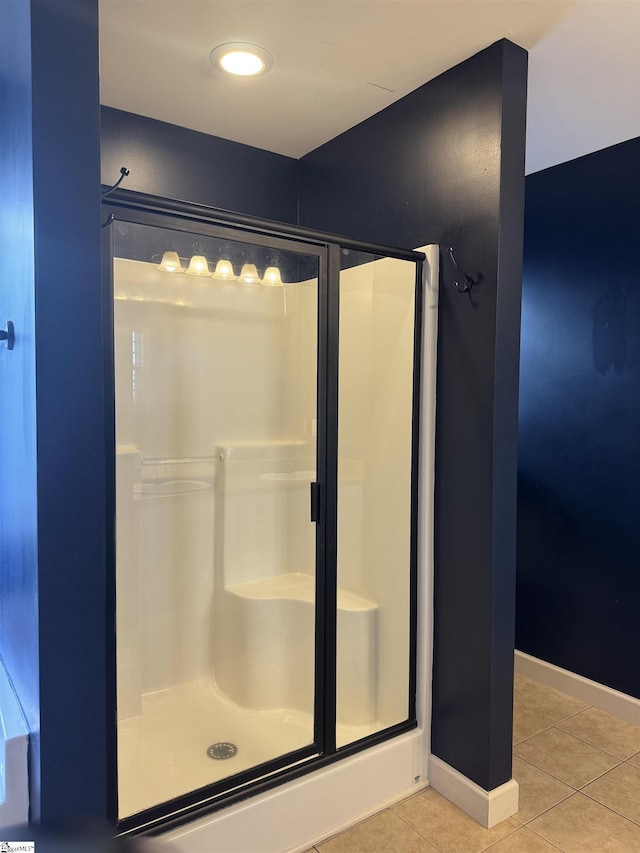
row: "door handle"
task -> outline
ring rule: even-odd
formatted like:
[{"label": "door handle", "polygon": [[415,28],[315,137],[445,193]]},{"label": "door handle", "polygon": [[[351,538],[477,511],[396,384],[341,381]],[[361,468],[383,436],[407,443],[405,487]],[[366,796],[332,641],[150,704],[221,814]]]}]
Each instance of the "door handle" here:
[{"label": "door handle", "polygon": [[316,523],[320,522],[322,502],[322,484],[318,482],[310,482],[310,521]]}]

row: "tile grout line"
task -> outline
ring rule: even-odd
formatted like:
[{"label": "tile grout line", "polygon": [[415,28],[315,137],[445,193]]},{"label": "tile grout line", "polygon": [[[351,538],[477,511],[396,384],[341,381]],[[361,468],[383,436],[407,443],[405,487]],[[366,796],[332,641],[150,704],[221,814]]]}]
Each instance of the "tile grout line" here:
[{"label": "tile grout line", "polygon": [[[620,766],[625,760],[611,754],[576,736],[568,732],[564,732],[562,729],[558,729],[559,732],[570,735],[580,742],[590,747],[599,751],[613,759],[618,763],[599,774],[591,780],[575,790],[579,792],[584,790],[584,788],[606,775],[608,773]],[[564,782],[565,785],[570,783]],[[562,782],[564,780],[558,780]],[[570,784],[569,787],[573,787]]]},{"label": "tile grout line", "polygon": [[557,731],[563,734],[568,735],[573,738],[582,743],[602,753],[619,762],[625,761],[627,759],[621,759],[609,752],[604,749],[600,748],[589,742],[584,740],[576,735],[570,732],[565,731],[561,729],[556,725],[553,726]]},{"label": "tile grout line", "polygon": [[582,791],[576,791],[577,794],[581,794],[589,799],[593,802],[601,806],[611,813],[629,823],[633,826],[640,828],[640,824],[633,820],[618,812],[611,807],[595,799]]},{"label": "tile grout line", "polygon": [[533,816],[522,825],[531,828],[529,825],[531,823],[535,820],[551,811],[558,806],[579,792],[575,789],[571,788],[571,792],[555,803],[547,808],[543,809],[540,813]]},{"label": "tile grout line", "polygon": [[625,762],[634,757],[635,753],[631,755],[627,758],[621,758],[606,750],[601,747],[597,746],[572,732],[569,732],[562,729],[557,725],[552,726],[562,733],[571,735],[573,737],[591,747],[597,749],[607,755],[621,762]]},{"label": "tile grout line", "polygon": [[[512,743],[512,747],[520,744],[551,728],[557,728],[560,723],[563,723],[572,718],[590,709],[595,706],[587,706],[579,711],[575,712],[552,723],[548,723],[530,711],[525,709],[521,709],[540,723],[544,728],[534,734],[522,739],[516,743]],[[515,707],[514,705],[513,714],[515,717]]]},{"label": "tile grout line", "polygon": [[522,739],[516,743],[512,743],[512,749],[517,746],[544,732],[549,730],[549,729],[554,727],[554,724],[547,725],[541,722],[545,727],[539,731],[534,734]]},{"label": "tile grout line", "polygon": [[[445,849],[438,846],[436,842],[422,833],[422,832],[411,824],[404,818],[400,815],[395,815],[402,820],[421,837],[437,850],[440,853],[448,853]],[[477,853],[484,853],[490,849],[490,847],[509,837],[523,827],[523,825],[518,824],[509,831],[509,832],[497,841],[492,843],[489,847],[484,847]],[[454,804],[451,804],[464,815],[466,814],[464,811]],[[420,796],[418,793],[414,796]],[[393,807],[389,810],[393,811]]]},{"label": "tile grout line", "polygon": [[548,728],[557,726],[562,723],[589,710],[595,706],[587,706],[579,711],[569,714],[565,717],[558,719],[551,723],[548,723],[544,720],[543,720],[534,713],[526,709],[521,709],[540,722],[540,723]]},{"label": "tile grout line", "polygon": [[532,828],[528,827],[529,831],[533,832],[536,836],[540,838],[555,849],[563,853],[567,853],[564,850]]},{"label": "tile grout line", "polygon": [[[606,804],[597,799],[584,789],[581,789],[575,793],[581,793],[594,802],[600,805],[629,822],[639,827],[640,827],[640,819],[636,820],[618,811],[613,807]],[[599,779],[603,777],[598,777]],[[593,783],[588,783],[589,785]]]},{"label": "tile grout line", "polygon": [[[598,748],[587,742],[583,741],[567,732],[565,732],[555,726],[550,726],[546,731],[553,728],[560,733],[572,737],[579,742],[615,760],[617,763],[602,772],[579,787],[572,785],[566,780],[535,764],[531,761],[517,754],[515,748],[511,750],[514,756],[550,776],[554,779],[570,787],[575,791],[580,791],[585,787],[620,766],[620,764],[625,763],[625,759],[619,759],[607,752]],[[527,741],[523,741],[514,746],[519,746]],[[531,740],[535,735],[526,740]]]},{"label": "tile grout line", "polygon": [[384,808],[379,811],[354,823],[348,826],[342,830],[334,833],[324,838],[311,848],[319,853],[318,847],[355,829],[369,820],[392,810],[389,808]]},{"label": "tile grout line", "polygon": [[[521,826],[530,829],[533,833],[535,830],[529,825],[535,820],[541,817],[554,809],[576,794],[579,791],[546,771],[542,770],[525,759],[516,756],[522,761],[540,772],[544,773],[554,780],[570,788],[570,793],[532,817],[525,821]],[[543,839],[549,843],[547,839]]]},{"label": "tile grout line", "polygon": [[[438,853],[444,853],[441,847],[435,844],[435,842],[425,836],[415,827],[405,819],[405,818],[393,811],[393,806],[390,810],[401,820],[409,827],[438,851]],[[413,796],[420,796],[417,794]]]},{"label": "tile grout line", "polygon": [[[392,806],[389,810],[407,826],[421,838],[424,840],[439,853],[447,853],[443,849],[436,844],[432,839],[428,838],[414,826],[410,823],[401,815],[395,812]],[[421,792],[413,796],[419,797]],[[429,790],[428,788],[423,790]]]}]

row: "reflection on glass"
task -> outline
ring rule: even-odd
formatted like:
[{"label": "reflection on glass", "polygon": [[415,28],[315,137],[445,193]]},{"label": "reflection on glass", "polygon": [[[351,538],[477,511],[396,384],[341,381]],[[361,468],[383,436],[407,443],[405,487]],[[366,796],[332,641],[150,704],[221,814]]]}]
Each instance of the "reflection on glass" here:
[{"label": "reflection on glass", "polygon": [[[315,428],[317,386],[317,257],[143,225],[116,222],[114,271],[116,409],[118,789],[121,819],[313,743],[315,530],[309,516],[309,484],[316,476]],[[257,275],[276,265],[289,287],[247,287],[233,280],[233,272],[251,264]],[[218,270],[218,282],[205,270]],[[190,263],[198,275],[186,275]]]},{"label": "reflection on glass", "polygon": [[340,278],[338,475],[338,525],[337,708],[337,743],[339,747],[406,720],[409,712],[410,586],[412,401],[415,265],[410,262],[343,251],[343,267]]}]

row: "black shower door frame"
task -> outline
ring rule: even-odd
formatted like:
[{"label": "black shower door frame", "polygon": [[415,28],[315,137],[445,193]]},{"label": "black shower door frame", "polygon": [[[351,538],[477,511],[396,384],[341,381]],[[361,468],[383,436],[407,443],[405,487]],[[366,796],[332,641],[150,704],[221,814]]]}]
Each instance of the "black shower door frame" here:
[{"label": "black shower door frame", "polygon": [[[351,239],[207,207],[119,189],[103,202],[103,296],[104,340],[107,367],[106,388],[108,482],[107,507],[108,575],[107,603],[109,640],[108,777],[108,814],[121,835],[144,833],[153,835],[262,792],[416,728],[416,653],[418,606],[418,491],[424,254]],[[290,251],[318,258],[317,398],[316,483],[312,484],[316,538],[314,743],[118,821],[116,662],[115,620],[116,603],[115,519],[116,515],[113,248],[112,224],[116,221],[148,225]],[[336,742],[338,444],[338,370],[341,248],[410,261],[416,264],[414,329],[411,472],[411,534],[409,576],[410,592],[410,641],[408,713],[405,721],[337,749]]]}]

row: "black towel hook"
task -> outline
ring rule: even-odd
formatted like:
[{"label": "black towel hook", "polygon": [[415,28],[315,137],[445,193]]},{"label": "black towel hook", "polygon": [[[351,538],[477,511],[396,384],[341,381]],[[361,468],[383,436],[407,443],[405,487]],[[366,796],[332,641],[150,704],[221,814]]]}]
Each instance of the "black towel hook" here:
[{"label": "black towel hook", "polygon": [[454,256],[453,247],[449,246],[448,252],[452,262],[458,271],[464,278],[464,284],[462,284],[458,281],[453,282],[458,293],[466,293],[470,292],[475,282],[471,276],[463,271],[463,270],[457,262]]},{"label": "black towel hook", "polygon": [[130,172],[127,168],[123,166],[120,170],[120,176],[116,183],[111,187],[100,195],[102,200],[114,192],[118,187],[125,177],[129,176]]},{"label": "black towel hook", "polygon": [[[124,179],[126,177],[130,175],[130,170],[123,166],[120,170],[120,176],[117,182],[111,187],[101,194],[101,200],[105,199],[115,191]],[[101,228],[108,228],[114,220],[115,216],[113,213],[109,213],[106,220],[101,224]]]}]

